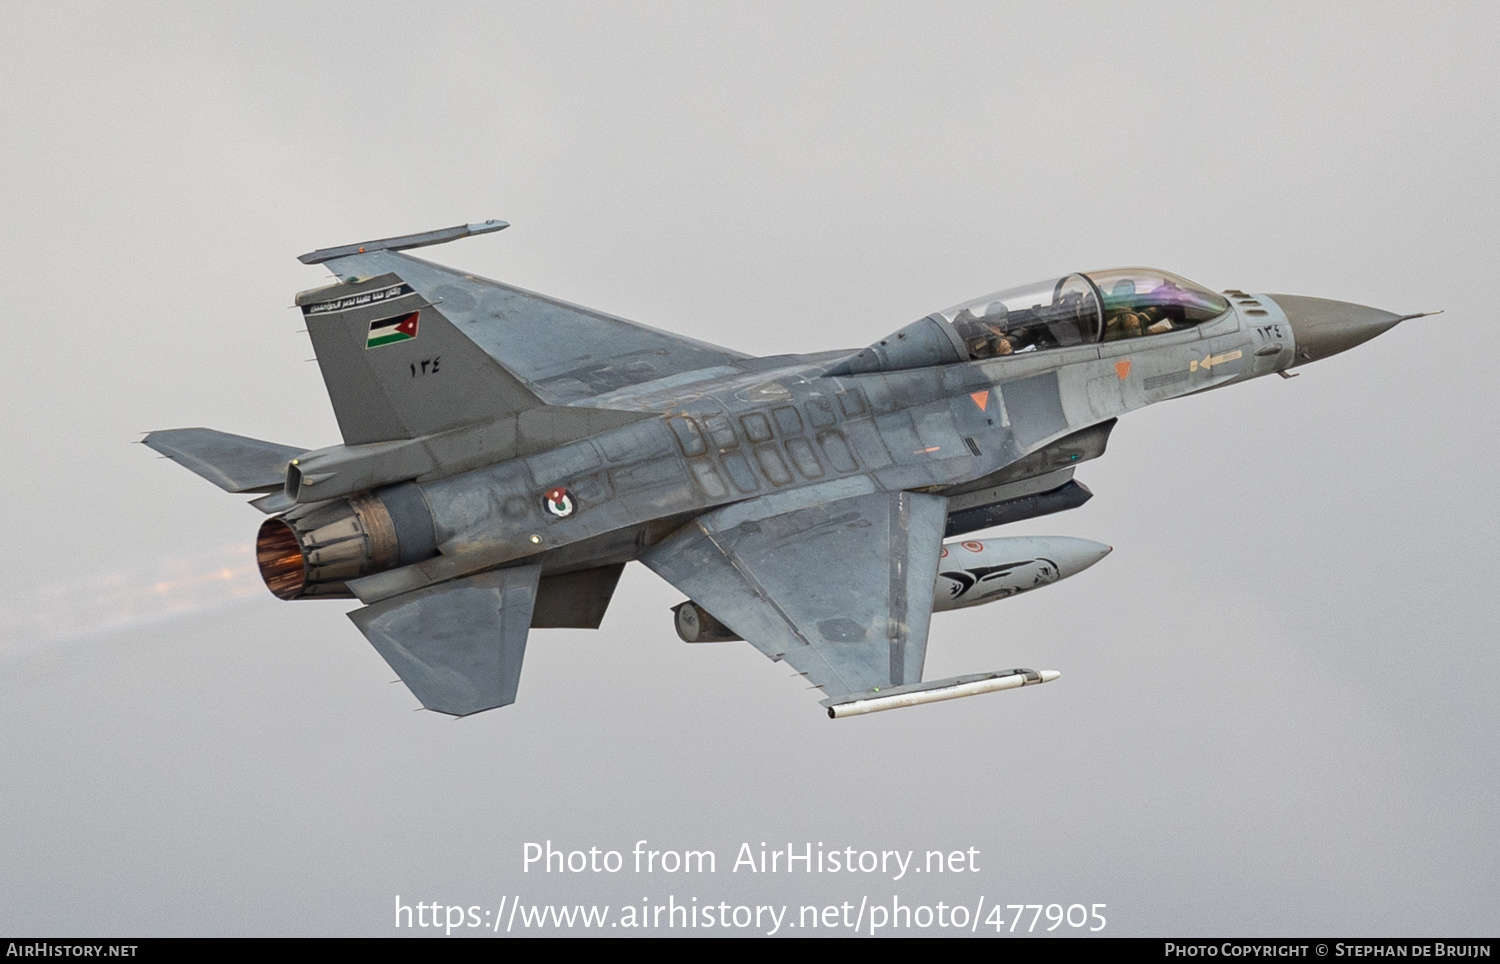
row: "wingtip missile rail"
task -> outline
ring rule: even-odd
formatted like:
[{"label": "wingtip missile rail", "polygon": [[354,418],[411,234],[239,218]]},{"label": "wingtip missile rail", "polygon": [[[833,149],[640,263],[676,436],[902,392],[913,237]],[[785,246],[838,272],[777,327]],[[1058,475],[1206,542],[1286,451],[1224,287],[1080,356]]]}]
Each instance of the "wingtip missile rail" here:
[{"label": "wingtip missile rail", "polygon": [[933,682],[906,685],[821,701],[831,720],[927,703],[937,702],[1049,682],[1061,677],[1060,671],[1018,668],[989,673],[964,675]]}]

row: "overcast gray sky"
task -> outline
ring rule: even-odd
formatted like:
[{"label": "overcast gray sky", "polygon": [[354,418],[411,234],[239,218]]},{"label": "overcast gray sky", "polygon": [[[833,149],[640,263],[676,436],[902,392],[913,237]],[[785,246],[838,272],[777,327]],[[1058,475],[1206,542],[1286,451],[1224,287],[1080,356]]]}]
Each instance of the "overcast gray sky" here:
[{"label": "overcast gray sky", "polygon": [[[1108,934],[1494,935],[1500,892],[1496,480],[1500,112],[1499,25],[1493,4],[1010,5],[974,4],[78,5],[9,3],[0,43],[0,204],[11,316],[0,427],[8,496],[0,506],[0,934],[393,934],[394,902],[684,902],[1107,903]],[[1071,270],[1149,263],[1218,288],[1320,295],[1405,312],[1445,309],[1287,381],[1268,379],[1126,416],[1106,457],[1079,470],[1097,498],[1082,509],[1012,529],[1093,538],[1117,548],[1100,566],[1047,592],[934,620],[929,677],[1022,664],[1063,671],[1053,685],[831,724],[803,682],[743,645],[683,646],[669,625],[676,593],[640,566],[629,567],[601,631],[535,633],[516,706],[459,721],[424,712],[333,603],[280,603],[259,586],[250,549],[260,514],[133,442],[146,430],[198,425],[308,447],[339,438],[292,296],[327,276],[294,260],[308,249],[496,217],[512,229],[433,251],[436,260],[754,354],[862,346],[935,308]],[[843,849],[978,849],[980,872],[905,878],[729,873],[741,842]],[[714,876],[522,873],[522,844],[548,840],[568,849],[713,849],[721,862]]]}]

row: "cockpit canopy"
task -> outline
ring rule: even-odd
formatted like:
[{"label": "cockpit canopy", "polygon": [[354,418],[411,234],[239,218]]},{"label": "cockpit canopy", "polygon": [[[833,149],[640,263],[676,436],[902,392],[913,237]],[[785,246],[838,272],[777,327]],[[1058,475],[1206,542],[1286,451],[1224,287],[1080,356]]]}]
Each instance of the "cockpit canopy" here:
[{"label": "cockpit canopy", "polygon": [[1071,274],[1057,280],[1004,291],[956,306],[931,317],[947,322],[961,340],[969,359],[991,358],[1021,352],[1115,340],[1179,330],[1216,318],[1230,308],[1227,299],[1174,274],[1154,269],[1135,267]]},{"label": "cockpit canopy", "polygon": [[841,375],[906,369],[1159,334],[1186,329],[1222,315],[1230,308],[1227,299],[1179,276],[1152,268],[1134,267],[1071,274],[1061,278],[992,294],[925,317],[838,364],[828,374]]}]

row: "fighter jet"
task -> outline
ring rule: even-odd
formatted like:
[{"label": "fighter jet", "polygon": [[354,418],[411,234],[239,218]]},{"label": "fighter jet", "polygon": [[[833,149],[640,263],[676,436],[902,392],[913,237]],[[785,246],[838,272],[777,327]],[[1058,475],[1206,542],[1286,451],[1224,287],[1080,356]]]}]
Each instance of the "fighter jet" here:
[{"label": "fighter jet", "polygon": [[1073,476],[1078,464],[1101,456],[1118,417],[1146,405],[1288,370],[1342,352],[1414,317],[1312,297],[1210,290],[1168,272],[1143,267],[1080,272],[986,296],[923,317],[859,350],[756,358],[415,258],[403,251],[508,227],[492,221],[314,251],[299,260],[328,266],[336,283],[297,295],[344,442],[312,451],[196,428],[149,432],[143,443],[267,513],[255,542],[259,568],[270,591],[282,600],[358,598],[350,618],[426,708],[460,717],[514,702],[531,628],[599,628],[625,563],[640,561],[688,597],[674,612],[678,635],[690,642],[742,639],[822,688],[830,717],[852,715],[1050,681],[1059,673],[1012,668],[926,682],[923,671],[932,612],[995,601],[1068,578],[1103,558],[1110,547],[1066,537],[949,539],[1078,506],[1093,494]]}]

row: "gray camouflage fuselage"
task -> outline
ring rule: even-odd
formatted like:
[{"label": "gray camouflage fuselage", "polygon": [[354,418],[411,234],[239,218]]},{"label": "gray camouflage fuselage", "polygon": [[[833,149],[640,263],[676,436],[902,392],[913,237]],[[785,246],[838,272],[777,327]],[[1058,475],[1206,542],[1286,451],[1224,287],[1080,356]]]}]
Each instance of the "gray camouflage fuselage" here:
[{"label": "gray camouflage fuselage", "polygon": [[[745,373],[706,372],[700,382],[674,377],[667,388],[651,383],[594,400],[601,406],[657,416],[533,455],[420,485],[432,510],[438,545],[445,558],[472,555],[476,569],[532,557],[540,560],[545,574],[590,564],[631,561],[678,521],[722,505],[779,492],[806,490],[787,504],[873,492],[920,491],[942,494],[987,477],[1067,436],[1145,405],[1283,370],[1294,362],[1294,341],[1284,316],[1269,298],[1261,297],[1264,316],[1248,320],[1237,310],[1201,328],[1129,342],[1084,346],[932,368],[844,377],[817,377],[828,362],[848,351],[809,361],[795,357],[759,361],[785,363]],[[550,517],[531,494],[562,484],[577,498],[577,512],[565,519]],[[464,571],[441,564],[445,578]],[[1234,355],[1211,366],[1204,360]]]}]

